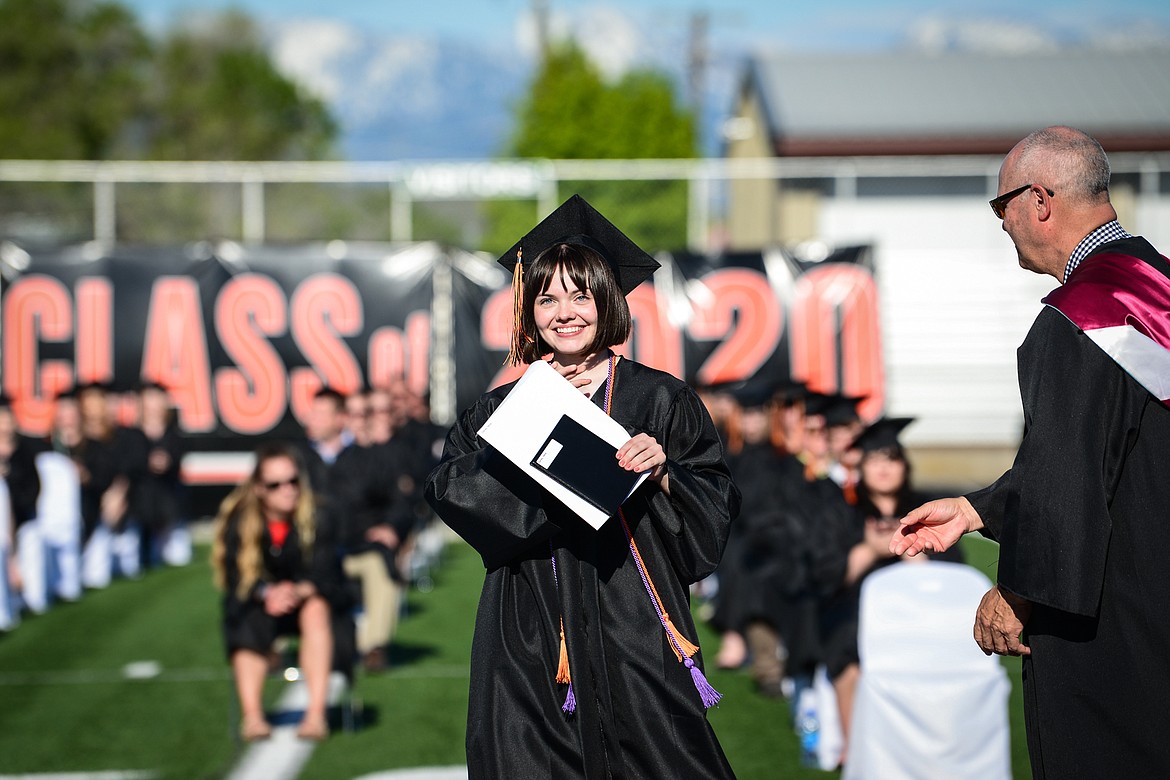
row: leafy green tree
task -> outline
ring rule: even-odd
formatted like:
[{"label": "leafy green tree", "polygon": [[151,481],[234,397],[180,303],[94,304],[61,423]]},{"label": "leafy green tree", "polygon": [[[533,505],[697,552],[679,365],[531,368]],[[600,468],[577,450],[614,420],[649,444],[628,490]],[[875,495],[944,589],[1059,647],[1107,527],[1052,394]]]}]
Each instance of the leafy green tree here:
[{"label": "leafy green tree", "polygon": [[[577,44],[570,42],[551,48],[536,75],[526,98],[518,105],[516,126],[507,156],[555,159],[610,159],[695,158],[699,152],[694,117],[676,101],[673,85],[665,75],[649,70],[634,70],[609,85]],[[648,251],[682,248],[686,241],[687,194],[685,181],[618,181],[610,182],[562,182],[561,200],[576,191],[614,220]],[[504,251],[535,222],[531,203],[492,203],[487,210],[491,226],[484,244],[489,251]]]},{"label": "leafy green tree", "polygon": [[132,13],[119,3],[94,0],[0,0],[0,157],[34,159],[105,159],[128,158],[237,160],[312,159],[329,156],[338,127],[323,103],[276,70],[252,22],[240,12],[228,12],[207,25],[177,29],[158,45],[150,40]]},{"label": "leafy green tree", "polygon": [[160,47],[155,70],[153,107],[149,130],[149,156],[161,159],[253,160],[286,159],[315,159],[328,155],[338,127],[322,101],[306,93],[275,69],[250,18],[231,11],[206,28],[193,28],[176,31]]},{"label": "leafy green tree", "polygon": [[151,46],[132,15],[117,3],[70,0],[3,0],[0,4],[0,156],[19,159],[97,159],[120,155],[125,149],[134,120],[142,114],[145,74],[150,66]]}]

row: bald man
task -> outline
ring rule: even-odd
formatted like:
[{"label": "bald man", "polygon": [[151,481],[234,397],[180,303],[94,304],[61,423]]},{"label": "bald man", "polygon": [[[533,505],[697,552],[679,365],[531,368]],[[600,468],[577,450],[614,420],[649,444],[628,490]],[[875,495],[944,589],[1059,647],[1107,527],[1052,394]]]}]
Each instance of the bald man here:
[{"label": "bald man", "polygon": [[1110,167],[1105,152],[1093,138],[1076,129],[1057,126],[1036,131],[1018,143],[1003,161],[992,209],[1015,246],[1021,267],[1054,277],[1062,285],[1049,295],[1017,355],[1025,424],[1024,436],[1011,469],[991,486],[960,498],[932,501],[908,514],[890,545],[894,553],[947,549],[965,532],[979,531],[1000,542],[998,581],[978,607],[973,635],[984,652],[1022,656],[1028,743],[1034,777],[1170,777],[1170,740],[1165,736],[1170,699],[1170,325],[1170,263],[1143,238],[1132,236],[1120,226],[1109,196]]}]

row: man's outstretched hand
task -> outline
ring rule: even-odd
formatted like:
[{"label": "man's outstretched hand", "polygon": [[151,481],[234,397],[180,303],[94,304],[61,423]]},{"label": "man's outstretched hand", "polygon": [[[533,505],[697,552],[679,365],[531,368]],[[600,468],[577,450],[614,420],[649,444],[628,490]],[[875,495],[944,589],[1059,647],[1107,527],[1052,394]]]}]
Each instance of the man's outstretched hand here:
[{"label": "man's outstretched hand", "polygon": [[890,551],[896,555],[906,554],[912,557],[922,552],[942,552],[954,545],[965,533],[978,530],[984,527],[982,520],[965,497],[933,500],[915,509],[902,518],[890,541]]}]

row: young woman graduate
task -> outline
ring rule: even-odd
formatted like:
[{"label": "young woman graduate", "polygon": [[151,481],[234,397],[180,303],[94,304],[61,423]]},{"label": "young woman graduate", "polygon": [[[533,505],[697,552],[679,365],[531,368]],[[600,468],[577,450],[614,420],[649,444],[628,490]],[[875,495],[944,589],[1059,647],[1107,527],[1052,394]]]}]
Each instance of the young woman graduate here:
[{"label": "young woman graduate", "polygon": [[719,561],[740,499],[724,461],[720,439],[696,393],[678,378],[621,357],[610,349],[628,340],[632,323],[625,297],[659,265],[579,196],[572,197],[499,260],[513,271],[517,305],[511,359],[529,364],[551,354],[550,365],[624,427],[632,437],[615,455],[626,469],[651,475],[598,530],[592,528],[510,462],[477,439],[476,433],[512,388],[511,384],[488,392],[464,412],[448,436],[443,460],[427,479],[426,496],[439,515],[481,554],[487,571],[478,611],[472,654],[467,750],[470,777],[705,778],[734,776],[704,712],[720,698],[703,677],[687,588],[711,572]]}]

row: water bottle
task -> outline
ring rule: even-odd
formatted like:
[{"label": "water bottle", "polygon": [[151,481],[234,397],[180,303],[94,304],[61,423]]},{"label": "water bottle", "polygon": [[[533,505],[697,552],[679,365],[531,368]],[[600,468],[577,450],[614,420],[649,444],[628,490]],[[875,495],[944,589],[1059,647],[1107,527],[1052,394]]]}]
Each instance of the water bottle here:
[{"label": "water bottle", "polygon": [[800,746],[800,760],[803,767],[819,767],[818,746],[820,726],[812,689],[807,689],[801,692],[796,723]]}]

